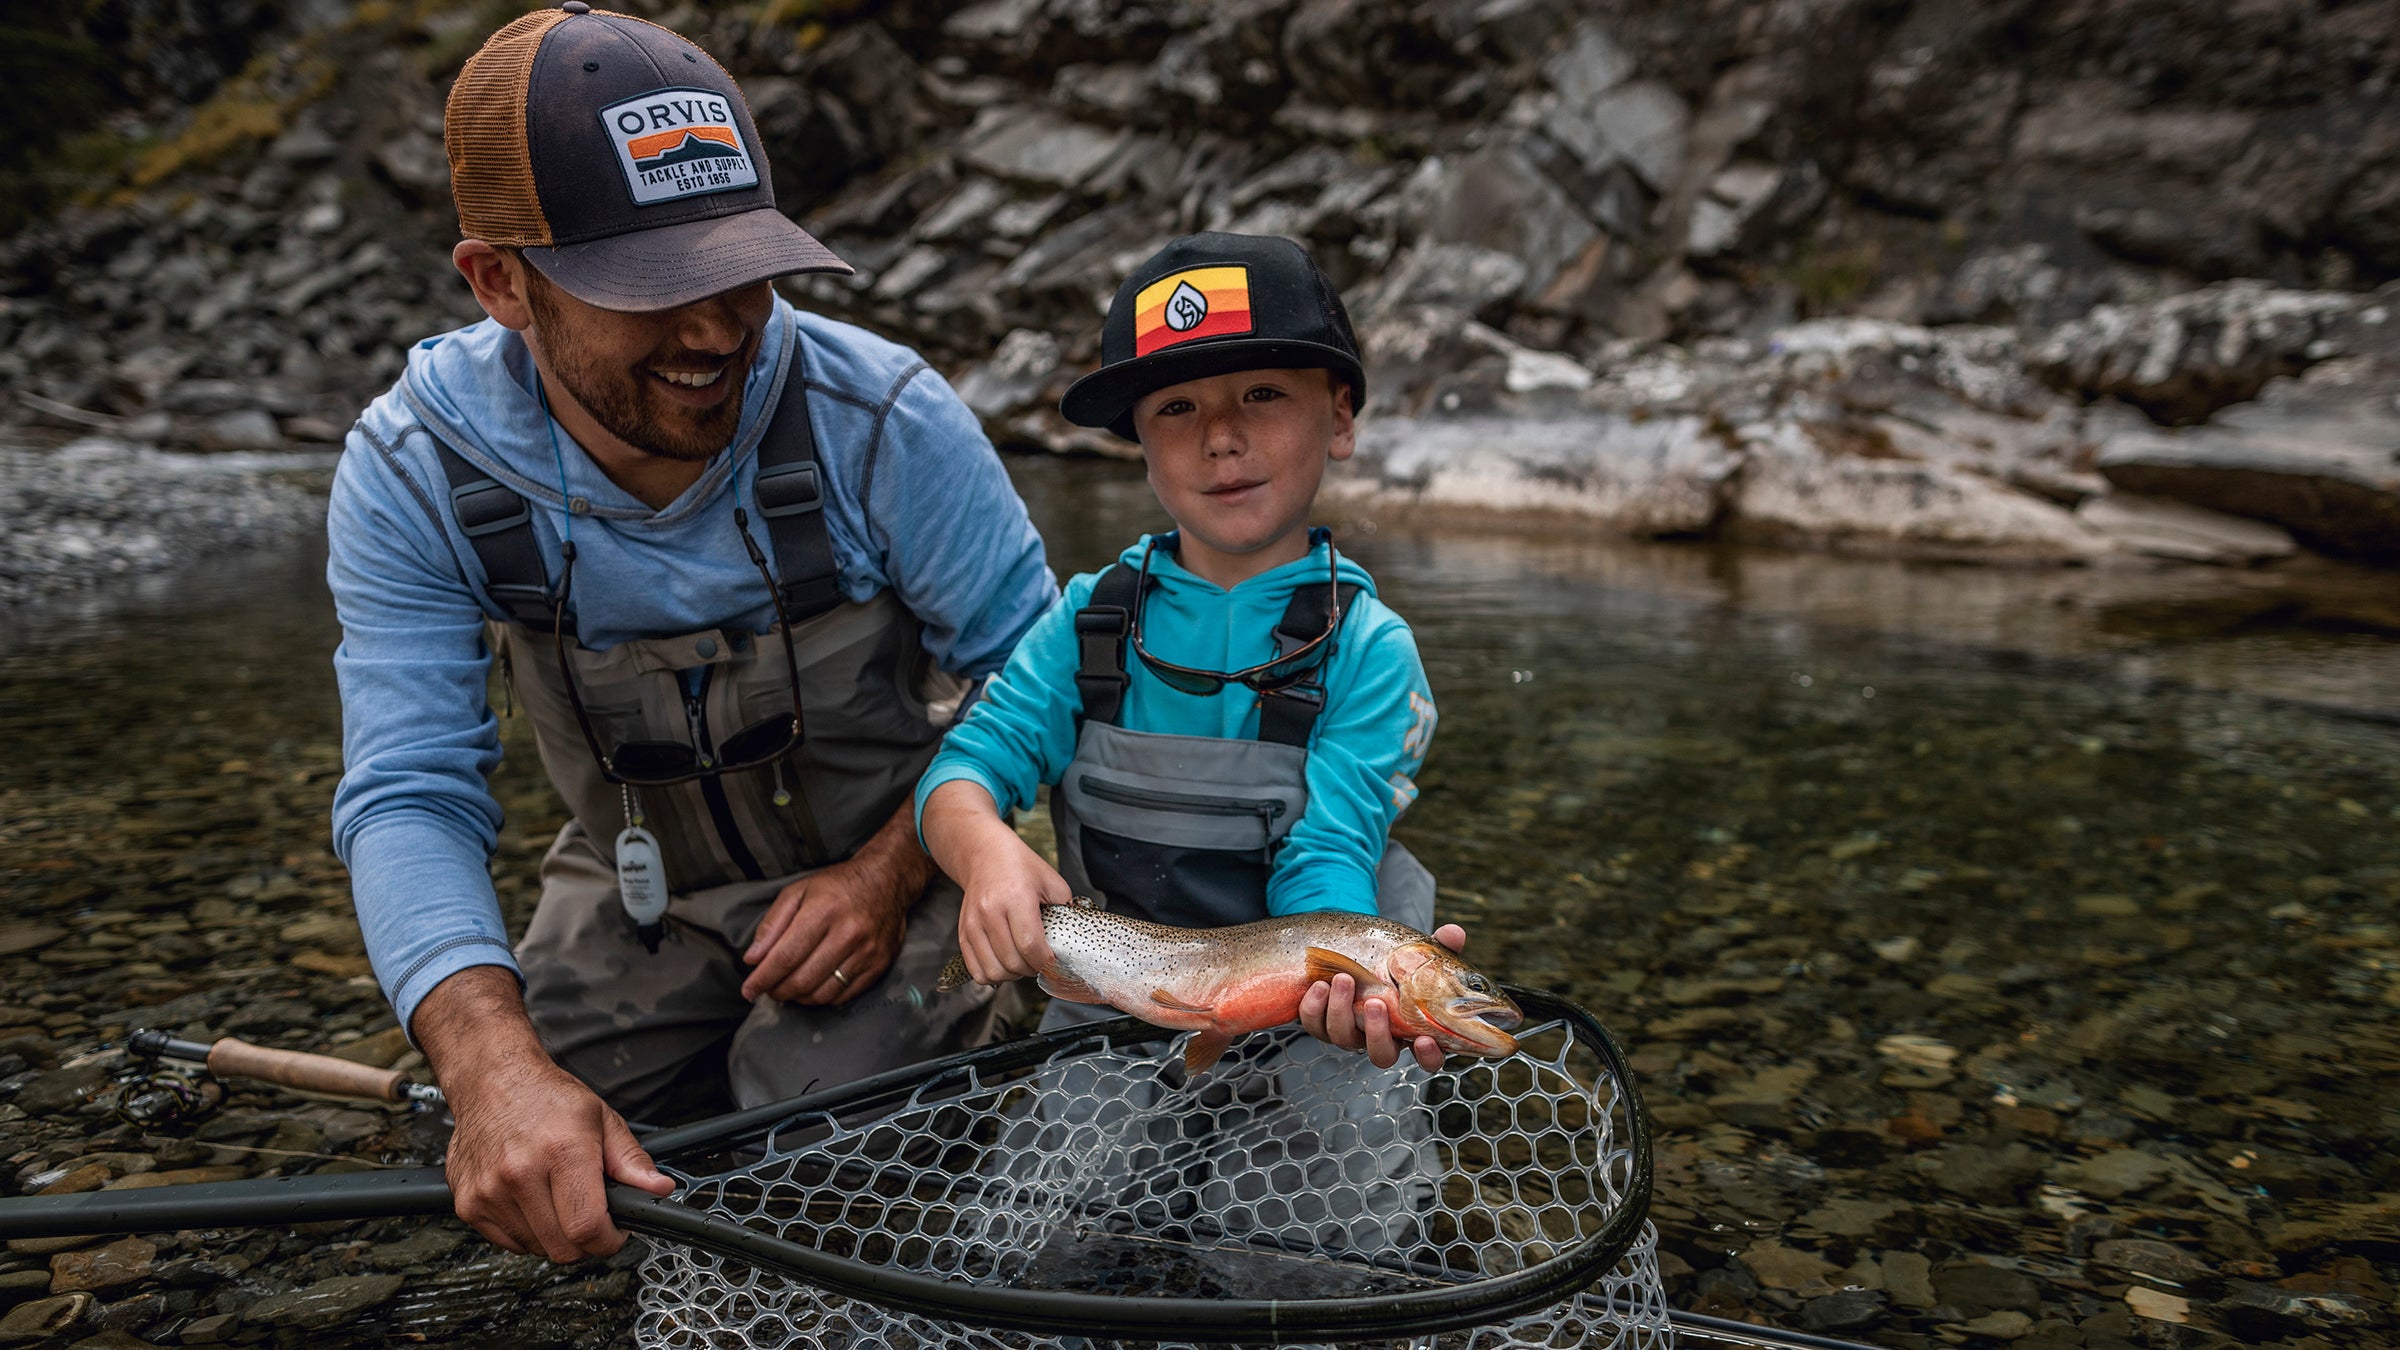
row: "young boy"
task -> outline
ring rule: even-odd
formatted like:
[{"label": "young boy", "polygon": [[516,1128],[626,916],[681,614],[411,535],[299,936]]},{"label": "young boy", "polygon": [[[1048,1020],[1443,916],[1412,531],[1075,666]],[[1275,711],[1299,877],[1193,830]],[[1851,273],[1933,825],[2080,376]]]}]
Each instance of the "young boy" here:
[{"label": "young boy", "polygon": [[[1103,328],[1103,367],[1068,390],[1063,414],[1141,444],[1150,483],[1177,530],[1137,541],[1103,572],[1075,577],[945,743],[917,788],[920,830],[930,854],[965,890],[959,941],[970,973],[987,984],[1030,975],[1049,957],[1039,907],[1088,894],[1114,910],[1176,926],[1214,927],[1327,908],[1385,915],[1423,930],[1431,924],[1433,879],[1386,834],[1409,802],[1437,717],[1409,627],[1375,598],[1372,579],[1307,521],[1327,464],[1350,456],[1365,383],[1348,317],[1332,286],[1298,245],[1286,239],[1207,233],[1177,239],[1140,266],[1116,294]],[[1356,1003],[1348,975],[1310,990],[1300,1020],[1309,1033],[1390,1066],[1404,1047],[1430,1070],[1441,1061],[1433,1041],[1396,1046],[1381,1002]],[[1050,784],[1061,866],[1053,871],[1005,822]],[[1044,1027],[1114,1013],[1053,1000]],[[1448,925],[1436,935],[1458,947],[1464,933]]]}]

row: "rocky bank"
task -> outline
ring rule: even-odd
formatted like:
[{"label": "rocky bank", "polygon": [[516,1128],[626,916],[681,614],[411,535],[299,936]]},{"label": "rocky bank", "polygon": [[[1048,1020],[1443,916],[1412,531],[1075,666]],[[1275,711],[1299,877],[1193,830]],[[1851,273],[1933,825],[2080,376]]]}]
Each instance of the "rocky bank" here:
[{"label": "rocky bank", "polygon": [[[1854,1],[1589,6],[1566,0],[996,0],[960,5],[772,2],[632,6],[692,34],[745,79],[784,204],[859,268],[856,277],[800,279],[794,299],[917,344],[938,362],[1004,445],[1115,453],[1128,447],[1060,422],[1054,396],[1096,358],[1097,319],[1122,269],[1175,231],[1219,227],[1303,238],[1343,286],[1369,355],[1375,412],[1344,491],[1365,507],[1541,514],[1587,529],[1667,536],[1722,535],[1968,558],[2272,560],[2299,547],[2386,563],[2400,556],[2400,373],[2385,282],[2400,274],[2399,22],[2382,6],[2251,5],[2234,15],[2183,0],[1961,5]],[[443,256],[454,235],[439,135],[446,81],[508,6],[314,3],[158,16],[119,52],[139,100],[116,114],[115,185],[0,244],[0,430],[30,442],[93,431],[136,444],[244,451],[334,442],[417,337],[477,316]]]}]

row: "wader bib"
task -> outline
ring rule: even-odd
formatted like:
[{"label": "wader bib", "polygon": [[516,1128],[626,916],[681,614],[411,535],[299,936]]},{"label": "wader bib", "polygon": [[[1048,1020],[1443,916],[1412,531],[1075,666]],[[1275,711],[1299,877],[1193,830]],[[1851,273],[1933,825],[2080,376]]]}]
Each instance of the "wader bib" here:
[{"label": "wader bib", "polygon": [[[1061,873],[1076,893],[1100,900],[1108,909],[1176,927],[1222,927],[1267,918],[1267,882],[1275,854],[1307,806],[1307,747],[1325,696],[1316,678],[1261,698],[1258,739],[1246,740],[1140,732],[1120,726],[1137,573],[1119,564],[1104,570],[1075,622],[1079,643],[1078,685],[1083,709],[1076,750],[1051,796]],[[1378,912],[1423,931],[1431,929],[1435,881],[1402,845],[1388,841],[1376,875]],[[1289,653],[1324,631],[1333,595],[1325,582],[1298,589],[1274,632],[1279,653]],[[1110,1009],[1052,1000],[1043,1029],[1117,1015]],[[1346,614],[1360,588],[1344,584],[1339,598]]]},{"label": "wader bib", "polygon": [[[578,726],[554,639],[552,594],[524,499],[441,446],[454,512],[485,568],[492,599],[509,617],[486,624],[511,692],[531,721],[543,767],[573,814],[542,864],[543,894],[519,952],[532,1019],[554,1057],[623,1109],[637,1110],[696,1055],[732,1035],[732,1081],[744,1106],[936,1056],[983,1032],[989,991],[933,992],[938,971],[955,943],[958,891],[941,882],[912,908],[907,938],[891,969],[850,1001],[830,1009],[741,1000],[742,952],[778,891],[802,875],[847,858],[907,802],[967,686],[932,666],[916,619],[888,591],[862,602],[844,600],[822,511],[822,479],[804,395],[795,369],[760,444],[754,503],[767,531],[792,639],[805,737],[773,764],[669,786],[628,788],[608,782]],[[724,627],[631,640],[599,652],[578,643],[569,613],[564,656],[601,747],[649,739],[690,744],[705,758],[734,731],[791,713],[791,689],[781,637]],[[620,902],[615,848],[620,829],[637,822],[654,835],[669,894],[662,941],[648,951]]]}]

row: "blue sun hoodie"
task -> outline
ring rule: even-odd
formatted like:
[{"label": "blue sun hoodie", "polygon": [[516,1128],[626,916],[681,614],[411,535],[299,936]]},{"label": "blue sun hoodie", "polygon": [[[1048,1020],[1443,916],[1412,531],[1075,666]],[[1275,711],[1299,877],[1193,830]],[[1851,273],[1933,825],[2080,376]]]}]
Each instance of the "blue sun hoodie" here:
[{"label": "blue sun hoodie", "polygon": [[[1268,881],[1268,912],[1274,916],[1327,909],[1376,912],[1375,872],[1390,828],[1418,794],[1414,781],[1437,723],[1432,694],[1407,622],[1375,597],[1372,576],[1345,555],[1338,560],[1339,579],[1364,588],[1345,613],[1336,651],[1321,672],[1327,702],[1313,729],[1306,768],[1307,806],[1276,853]],[[1098,573],[1074,576],[1061,599],[1037,620],[962,723],[951,731],[916,790],[919,819],[927,796],[942,783],[963,779],[983,785],[1004,813],[1029,806],[1039,785],[1056,785],[1074,754],[1081,703],[1074,613],[1090,601]],[[1164,546],[1153,555],[1141,620],[1145,648],[1180,665],[1214,670],[1240,670],[1273,659],[1273,633],[1297,588],[1326,578],[1330,535],[1319,529],[1306,556],[1224,589],[1186,570]],[[1238,739],[1257,737],[1259,696],[1237,684],[1205,697],[1176,691],[1131,657],[1119,724],[1133,731]],[[1147,535],[1120,554],[1120,566],[1139,567]]]}]

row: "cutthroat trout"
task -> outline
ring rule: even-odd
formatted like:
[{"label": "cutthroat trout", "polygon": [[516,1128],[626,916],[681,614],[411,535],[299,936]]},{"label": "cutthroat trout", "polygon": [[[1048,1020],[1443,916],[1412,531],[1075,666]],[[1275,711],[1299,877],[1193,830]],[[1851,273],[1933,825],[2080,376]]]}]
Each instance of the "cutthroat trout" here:
[{"label": "cutthroat trout", "polygon": [[[1520,1022],[1521,1012],[1496,984],[1425,933],[1384,919],[1344,912],[1315,912],[1214,929],[1176,928],[1113,914],[1081,901],[1042,908],[1043,928],[1056,960],[1038,973],[1038,982],[1053,998],[1112,1007],[1157,1026],[1195,1032],[1186,1049],[1186,1072],[1196,1075],[1216,1063],[1237,1035],[1294,1022],[1302,997],[1313,983],[1347,972],[1356,982],[1358,998],[1378,998],[1387,1006],[1396,1040],[1430,1035],[1445,1051],[1500,1059],[1514,1052],[1517,1040],[1506,1029]],[[961,957],[942,972],[938,988],[955,989],[970,979]]]}]

